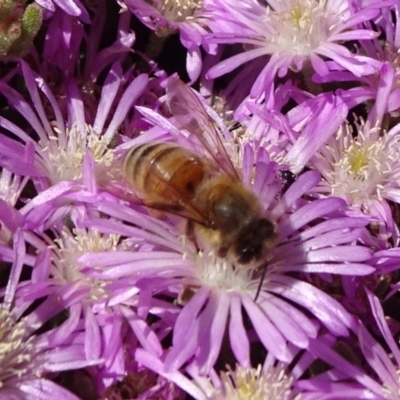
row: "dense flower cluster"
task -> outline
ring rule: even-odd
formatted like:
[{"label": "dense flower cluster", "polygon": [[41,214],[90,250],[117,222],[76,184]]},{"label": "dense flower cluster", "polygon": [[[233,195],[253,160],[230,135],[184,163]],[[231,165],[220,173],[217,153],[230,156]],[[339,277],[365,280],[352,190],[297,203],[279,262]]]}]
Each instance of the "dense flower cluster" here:
[{"label": "dense flower cluster", "polygon": [[37,1],[31,4],[2,0],[0,20],[0,265],[0,399],[176,400],[400,399],[400,320],[397,310],[400,293],[400,123],[399,50],[400,2],[393,0],[163,0]]}]

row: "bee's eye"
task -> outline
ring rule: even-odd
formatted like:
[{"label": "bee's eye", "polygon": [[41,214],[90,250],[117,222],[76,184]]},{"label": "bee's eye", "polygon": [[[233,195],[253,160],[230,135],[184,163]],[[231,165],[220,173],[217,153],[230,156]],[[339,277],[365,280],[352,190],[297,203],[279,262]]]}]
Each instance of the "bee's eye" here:
[{"label": "bee's eye", "polygon": [[255,220],[242,230],[238,236],[234,247],[238,262],[242,264],[248,264],[248,263],[261,260],[266,254],[267,250],[274,247],[275,237],[274,225],[268,220],[263,218],[264,219]]},{"label": "bee's eye", "polygon": [[260,254],[261,249],[260,245],[256,245],[258,246],[245,247],[241,249],[240,250],[239,258],[238,261],[243,264],[246,264],[250,262]]}]

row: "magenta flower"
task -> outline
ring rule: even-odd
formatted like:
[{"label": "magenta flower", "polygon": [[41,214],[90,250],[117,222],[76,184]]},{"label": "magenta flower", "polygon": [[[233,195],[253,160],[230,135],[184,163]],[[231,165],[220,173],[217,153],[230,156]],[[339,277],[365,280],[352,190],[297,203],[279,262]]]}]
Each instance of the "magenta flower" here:
[{"label": "magenta flower", "polygon": [[[400,0],[126,0],[90,2],[79,0],[34,0],[44,8],[42,26],[24,57],[2,65],[0,76],[0,400],[60,399],[233,400],[399,399],[399,337],[400,328],[398,315],[400,248],[399,92]],[[17,6],[0,33],[0,48],[11,38],[16,46],[27,41],[17,31],[26,32],[35,17]],[[170,34],[178,36],[187,54],[186,69],[177,62]],[[198,92],[177,79],[188,75]],[[161,71],[166,54],[171,72]],[[84,389],[74,387],[75,378]]]},{"label": "magenta flower", "polygon": [[[104,83],[98,107],[93,115],[88,113],[83,96],[74,79],[68,79],[65,86],[66,98],[61,100],[54,95],[43,79],[31,70],[28,65],[22,62],[22,70],[30,95],[29,101],[4,82],[0,83],[2,93],[29,124],[28,133],[10,121],[2,119],[0,123],[1,128],[11,133],[18,140],[1,135],[0,140],[1,165],[18,175],[31,177],[39,194],[20,211],[24,216],[39,206],[45,205],[44,209],[36,211],[33,224],[45,222],[44,215],[54,209],[54,202],[59,201],[58,205],[64,208],[65,213],[70,212],[72,202],[59,199],[68,195],[70,199],[80,200],[95,196],[96,185],[101,185],[110,179],[108,171],[114,160],[114,153],[109,144],[115,136],[116,131],[126,116],[132,104],[143,92],[147,85],[147,76],[143,74],[134,79],[124,90],[120,98],[116,94],[123,84],[121,67],[117,63],[112,66]],[[46,107],[39,97],[42,93],[51,106],[53,116],[49,120]],[[113,107],[113,111],[106,125],[106,119]],[[37,142],[30,135],[39,137]],[[61,107],[65,100],[67,107]],[[60,208],[58,215],[62,213]]]},{"label": "magenta flower", "polygon": [[[338,335],[346,335],[347,329],[352,324],[351,317],[334,300],[318,289],[299,279],[285,274],[290,271],[295,272],[321,272],[363,274],[371,272],[371,268],[361,263],[370,257],[367,249],[343,245],[358,239],[360,224],[366,223],[361,220],[330,219],[318,226],[306,230],[305,225],[312,220],[338,210],[344,204],[336,199],[331,199],[325,203],[317,201],[300,208],[289,217],[285,218],[281,213],[288,197],[284,196],[281,204],[270,210],[274,220],[280,220],[278,227],[280,242],[268,263],[267,271],[258,300],[254,302],[259,280],[252,278],[250,271],[235,270],[224,262],[203,256],[194,258],[197,271],[186,285],[201,288],[194,295],[178,317],[174,330],[173,346],[165,361],[167,369],[175,369],[194,356],[201,371],[208,371],[215,361],[218,354],[224,332],[229,319],[230,346],[238,361],[245,366],[249,365],[249,345],[240,311],[243,306],[252,324],[256,335],[266,348],[279,360],[289,361],[286,342],[292,343],[299,347],[308,346],[308,337],[314,337],[316,333],[314,323],[289,303],[293,302],[309,310],[330,330]],[[301,194],[300,186],[307,180],[312,181],[310,173],[306,177],[295,182],[287,193],[289,197],[295,193]],[[189,336],[190,340],[183,348],[181,345],[183,338]],[[304,230],[301,234],[296,232],[300,227]],[[348,233],[349,242],[345,239]]]},{"label": "magenta flower", "polygon": [[124,0],[130,11],[159,36],[164,37],[179,31],[181,43],[187,50],[186,70],[192,82],[196,81],[200,74],[202,66],[202,58],[200,48],[204,37],[207,32],[205,25],[207,14],[206,2],[201,0],[194,0],[184,1],[174,0],[170,1],[158,0],[152,0],[148,1],[142,0]]},{"label": "magenta flower", "polygon": [[192,364],[186,368],[186,374],[177,371],[171,372],[166,372],[165,367],[162,360],[157,359],[143,350],[138,349],[135,356],[139,363],[156,372],[161,376],[166,378],[181,388],[192,397],[197,400],[222,400],[226,399],[237,400],[261,400],[268,399],[285,400],[296,399],[297,392],[292,390],[293,378],[286,370],[286,366],[282,363],[277,362],[271,357],[267,357],[263,367],[259,364],[257,368],[247,368],[237,365],[234,370],[228,367],[228,371],[223,371],[219,374],[213,370],[209,376],[205,376],[199,373],[198,369]]},{"label": "magenta flower", "polygon": [[[142,349],[138,349],[135,354],[136,360],[142,365],[166,378],[181,388],[196,400],[218,400],[227,399],[248,400],[277,399],[281,400],[316,399],[335,400],[371,399],[384,400],[386,389],[373,379],[362,369],[340,355],[335,348],[336,338],[331,335],[324,335],[310,341],[310,348],[306,351],[300,351],[293,346],[288,347],[295,361],[287,365],[276,361],[272,355],[268,354],[262,367],[252,368],[245,368],[237,365],[234,371],[230,368],[226,371],[218,371],[212,370],[209,375],[201,374],[194,364],[189,364],[185,369],[185,373],[178,371],[166,371],[164,362],[156,358]],[[371,339],[370,344],[374,346],[377,344]]]},{"label": "magenta flower", "polygon": [[[138,288],[133,285],[134,281],[120,282],[117,275],[102,279],[93,277],[78,260],[82,254],[97,252],[100,256],[103,252],[112,253],[135,247],[131,241],[122,241],[117,234],[101,234],[95,230],[75,229],[71,231],[64,227],[60,235],[54,230],[55,239],[51,240],[46,234],[42,234],[43,239],[37,238],[34,243],[39,253],[33,267],[31,281],[22,282],[14,289],[18,308],[26,308],[26,304],[38,299],[44,299],[35,313],[36,319],[47,321],[59,313],[68,310],[69,318],[60,327],[57,337],[64,340],[80,326],[85,326],[82,338],[87,360],[101,358],[105,360],[99,371],[99,387],[107,387],[125,375],[125,361],[123,340],[124,322],[129,324],[136,337],[136,346],[139,342],[144,348],[153,354],[160,356],[162,352],[160,343],[157,337],[149,328],[141,316],[137,314],[137,309],[141,304],[138,297]],[[107,269],[101,268],[104,274],[108,273]]]},{"label": "magenta flower", "polygon": [[[301,348],[308,347],[309,337],[316,337],[319,325],[292,304],[297,304],[308,310],[329,330],[338,335],[346,335],[353,324],[352,317],[331,297],[304,280],[304,273],[321,273],[351,275],[365,275],[375,270],[366,263],[371,257],[369,248],[355,245],[368,221],[362,218],[347,218],[343,213],[346,202],[334,197],[307,202],[301,198],[311,192],[320,179],[319,174],[313,171],[305,173],[298,178],[282,197],[280,192],[282,185],[277,164],[270,161],[268,153],[262,148],[255,154],[251,145],[244,145],[243,148],[228,148],[234,160],[236,152],[241,155],[240,171],[243,181],[257,196],[265,214],[277,227],[279,244],[268,256],[266,273],[257,302],[254,302],[260,281],[257,265],[239,268],[227,259],[217,257],[212,248],[200,248],[199,252],[189,238],[179,241],[183,233],[179,225],[153,222],[127,207],[117,208],[105,201],[96,202],[96,209],[111,217],[146,230],[140,236],[149,240],[149,245],[141,244],[139,252],[125,251],[118,254],[86,254],[80,258],[94,277],[103,278],[114,271],[119,279],[133,276],[144,297],[169,295],[184,306],[174,322],[172,346],[165,357],[165,367],[169,372],[178,369],[187,362],[194,362],[202,373],[207,373],[214,366],[221,349],[224,332],[228,329],[231,350],[243,367],[250,367],[250,343],[241,312],[243,308],[252,324],[251,332],[277,360],[289,362],[287,342]],[[166,96],[172,103],[171,110],[175,112],[169,119],[147,108],[140,107],[140,111],[163,132],[163,140],[174,141],[198,153],[207,151],[189,135],[188,127],[197,127],[193,120],[188,125],[184,105],[178,106],[176,96],[168,92]],[[201,113],[196,120],[203,123],[206,139],[213,147],[212,134],[206,127],[206,109],[191,111]],[[142,143],[153,140],[160,131],[152,129],[129,144]],[[131,230],[119,223],[115,232],[125,236]],[[135,228],[133,241],[139,240]],[[108,271],[104,273],[97,268],[101,266]],[[221,169],[230,167],[221,162]],[[164,255],[167,248],[170,252],[169,256]],[[224,141],[231,144],[228,136]],[[229,133],[221,128],[224,135]]]},{"label": "magenta flower", "polygon": [[320,193],[329,194],[345,198],[350,208],[358,209],[385,223],[390,234],[394,234],[396,229],[388,201],[400,202],[399,180],[400,170],[397,162],[399,152],[398,135],[395,129],[382,137],[380,127],[372,127],[361,121],[357,126],[357,137],[354,137],[353,128],[348,124],[343,124],[337,135],[329,140],[326,145],[311,163],[322,173],[324,179],[318,189]]},{"label": "magenta flower", "polygon": [[[260,280],[252,268],[236,268],[227,261],[204,252],[197,252],[188,239],[182,243],[178,238],[181,234],[178,227],[137,217],[137,213],[125,207],[116,208],[111,204],[100,202],[95,208],[111,217],[147,229],[143,234],[152,243],[147,251],[131,252],[88,254],[81,257],[80,261],[94,271],[89,275],[100,278],[116,272],[120,279],[135,276],[144,297],[166,295],[179,300],[184,306],[174,324],[172,346],[165,359],[165,367],[169,372],[178,369],[186,362],[193,361],[202,373],[207,373],[213,366],[220,352],[224,333],[228,329],[230,346],[238,362],[246,368],[250,365],[250,343],[241,310],[244,309],[252,324],[252,332],[277,359],[288,362],[290,358],[287,348],[287,342],[303,348],[308,347],[309,337],[316,337],[318,325],[291,303],[307,308],[327,329],[338,335],[346,335],[353,322],[351,317],[338,302],[320,290],[301,279],[301,273],[325,273],[363,275],[372,272],[373,268],[364,263],[370,258],[370,249],[354,245],[367,221],[360,218],[347,218],[340,214],[346,202],[337,198],[324,199],[308,202],[301,201],[301,197],[318,183],[320,177],[313,171],[302,175],[277,202],[280,185],[276,184],[276,165],[270,162],[266,153],[262,150],[255,159],[250,147],[243,149],[244,156],[243,165],[244,176],[249,179],[254,163],[256,172],[252,189],[258,196],[271,218],[277,223],[280,243],[270,256],[266,274],[258,300],[254,302]],[[115,226],[116,231],[126,235],[130,230],[123,224]],[[106,269],[106,273],[93,269],[94,265]],[[164,254],[166,247],[170,249],[170,255]]]},{"label": "magenta flower", "polygon": [[218,30],[207,36],[206,43],[241,43],[246,47],[246,51],[225,60],[212,67],[207,74],[210,80],[232,71],[239,66],[256,58],[266,55],[272,56],[254,83],[251,96],[257,98],[272,84],[275,76],[284,77],[289,69],[300,71],[308,59],[316,73],[323,76],[327,74],[331,68],[348,70],[358,77],[375,73],[373,69],[364,58],[352,53],[341,43],[345,41],[358,40],[372,40],[378,34],[370,29],[359,29],[360,24],[376,18],[379,14],[379,10],[384,4],[370,4],[359,10],[348,2],[333,0],[318,2],[311,0],[301,2],[294,0],[268,2],[268,6],[253,0],[248,0],[238,3],[233,0],[214,2],[213,19],[223,21],[218,26]]},{"label": "magenta flower", "polygon": [[[51,399],[56,395],[69,400],[77,400],[78,398],[59,386],[44,377],[46,373],[50,373],[51,359],[53,354],[57,359],[57,354],[56,349],[47,348],[41,344],[40,338],[26,334],[26,321],[22,320],[18,322],[15,321],[10,313],[3,309],[0,312],[1,343],[0,358],[0,398],[4,399],[27,400],[40,398],[45,399]],[[69,364],[65,369],[70,369]],[[71,354],[75,353],[71,348]]]},{"label": "magenta flower", "polygon": [[54,336],[55,330],[35,336],[32,332],[40,327],[40,323],[32,325],[29,316],[17,321],[11,313],[2,307],[0,311],[0,335],[1,339],[0,354],[0,398],[17,400],[52,399],[56,396],[68,400],[79,400],[76,396],[49,380],[50,376],[61,371],[83,368],[98,364],[101,360],[86,361],[83,347],[79,339],[79,334],[73,332],[64,343],[57,342]]}]

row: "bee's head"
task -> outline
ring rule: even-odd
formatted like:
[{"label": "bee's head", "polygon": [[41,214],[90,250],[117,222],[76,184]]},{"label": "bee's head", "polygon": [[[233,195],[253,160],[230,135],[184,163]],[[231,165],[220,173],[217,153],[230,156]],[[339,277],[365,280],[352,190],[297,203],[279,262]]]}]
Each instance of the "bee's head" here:
[{"label": "bee's head", "polygon": [[238,264],[242,265],[253,264],[257,265],[264,260],[271,251],[277,245],[277,236],[274,224],[266,218],[259,219],[255,219],[249,224],[244,227],[237,236],[231,247],[232,248],[233,256]]}]

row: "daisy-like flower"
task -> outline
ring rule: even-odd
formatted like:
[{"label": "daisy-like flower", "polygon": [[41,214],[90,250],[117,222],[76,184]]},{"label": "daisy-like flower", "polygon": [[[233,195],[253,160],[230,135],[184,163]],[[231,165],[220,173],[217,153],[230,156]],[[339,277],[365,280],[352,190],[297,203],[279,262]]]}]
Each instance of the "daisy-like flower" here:
[{"label": "daisy-like flower", "polygon": [[368,122],[359,121],[355,124],[357,131],[355,136],[352,125],[345,123],[338,131],[316,155],[310,163],[322,173],[323,179],[318,187],[318,191],[324,194],[330,194],[344,198],[349,206],[371,215],[376,219],[385,223],[388,234],[397,236],[396,228],[388,201],[400,202],[399,192],[400,172],[398,161],[400,155],[399,138],[397,127],[386,133],[379,127],[372,127]]},{"label": "daisy-like flower", "polygon": [[287,372],[284,364],[274,362],[272,357],[268,357],[263,367],[259,364],[257,368],[247,368],[237,365],[234,370],[229,368],[219,374],[213,370],[209,376],[201,375],[193,364],[189,365],[186,369],[186,375],[190,375],[191,381],[183,374],[177,371],[173,372],[166,372],[162,360],[158,360],[143,350],[137,349],[135,356],[139,363],[156,372],[162,377],[166,377],[180,387],[197,400],[276,400],[300,399],[301,397],[292,392],[293,379]]},{"label": "daisy-like flower", "polygon": [[[136,284],[144,296],[168,296],[184,305],[174,324],[172,346],[165,359],[165,369],[172,371],[193,360],[202,373],[209,371],[213,366],[220,353],[226,329],[229,337],[229,346],[239,363],[247,368],[250,364],[250,345],[243,309],[252,325],[251,333],[280,361],[290,361],[287,342],[303,348],[308,347],[309,337],[316,337],[318,324],[302,312],[300,308],[305,308],[319,320],[327,329],[338,335],[346,335],[353,319],[338,302],[325,293],[300,278],[301,273],[323,273],[362,275],[372,272],[373,268],[364,263],[371,257],[369,249],[355,245],[367,221],[361,218],[347,218],[339,212],[346,205],[343,200],[336,198],[322,199],[310,202],[302,202],[300,198],[318,183],[319,175],[312,171],[300,176],[278,202],[280,185],[273,185],[276,174],[275,164],[270,162],[266,153],[261,151],[255,160],[251,149],[244,149],[243,171],[252,171],[254,163],[256,172],[252,189],[258,196],[262,205],[276,224],[280,243],[269,257],[266,273],[258,299],[254,302],[260,282],[259,276],[252,267],[240,268],[210,253],[197,250],[188,238],[182,243],[169,239],[175,234],[178,238],[183,232],[176,226],[157,223],[150,224],[148,216],[146,225],[142,225],[135,212],[125,207],[116,207],[104,201],[96,204],[96,209],[106,215],[155,233],[160,237],[158,243],[147,236],[153,244],[146,253],[145,248],[138,255],[128,250],[120,253],[86,254],[79,259],[88,268],[101,267],[110,272],[93,271],[93,276],[104,277],[115,270],[121,280],[143,271]],[[115,232],[125,232],[123,224],[115,227]],[[169,248],[170,256],[162,255]]]},{"label": "daisy-like flower", "polygon": [[[54,200],[67,193],[80,193],[85,188],[94,194],[93,180],[97,176],[97,184],[101,185],[107,177],[114,158],[114,154],[110,144],[133,103],[144,92],[148,80],[147,75],[141,75],[136,78],[123,90],[122,68],[117,63],[112,66],[104,83],[96,114],[88,115],[83,96],[74,80],[70,78],[65,85],[66,95],[65,99],[57,99],[43,79],[31,70],[27,64],[21,62],[23,75],[30,95],[30,102],[11,87],[4,83],[0,84],[2,93],[13,107],[20,113],[29,126],[25,131],[10,121],[2,118],[0,127],[19,140],[12,139],[4,135],[0,136],[1,165],[18,175],[31,177],[39,194],[20,212],[25,215],[40,204]],[[116,108],[106,127],[105,124],[112,107]],[[41,94],[46,98],[47,104],[51,104],[51,111],[40,99]],[[123,93],[117,101],[117,94],[122,88]],[[69,210],[71,203],[67,202],[66,206]],[[33,140],[36,135],[38,141]]]},{"label": "daisy-like flower", "polygon": [[[307,347],[309,337],[316,337],[318,323],[304,314],[300,308],[305,308],[332,332],[338,335],[346,335],[353,319],[334,299],[301,278],[304,273],[323,273],[362,275],[372,272],[373,268],[365,263],[370,257],[370,249],[355,245],[368,221],[362,218],[346,218],[342,213],[346,204],[344,200],[334,197],[312,201],[303,200],[302,196],[310,192],[320,180],[319,174],[313,171],[302,174],[282,196],[280,192],[282,183],[278,177],[279,166],[270,160],[268,153],[262,148],[255,154],[251,145],[246,145],[238,152],[244,156],[240,168],[243,185],[253,192],[260,202],[261,212],[276,228],[279,245],[273,249],[275,243],[262,243],[269,249],[263,261],[266,272],[257,301],[255,302],[260,284],[260,273],[257,262],[240,268],[233,259],[217,257],[217,249],[203,241],[194,242],[188,238],[182,243],[170,240],[171,236],[181,237],[184,232],[178,224],[151,224],[148,217],[144,226],[136,213],[125,207],[116,208],[105,201],[96,202],[96,209],[104,214],[154,233],[164,239],[162,247],[150,237],[152,245],[142,248],[139,254],[128,250],[117,257],[113,254],[86,254],[79,260],[89,268],[96,266],[118,271],[120,278],[135,275],[140,271],[147,271],[137,278],[137,285],[146,296],[171,296],[184,306],[174,324],[172,346],[165,358],[165,368],[172,372],[193,359],[202,373],[210,371],[219,356],[225,331],[228,330],[230,348],[240,364],[246,367],[250,365],[250,344],[242,309],[251,323],[253,333],[267,350],[280,361],[290,361],[286,342],[302,348]],[[212,163],[210,146],[218,147],[212,155],[220,161],[214,167],[226,172],[233,167],[224,156],[207,118],[207,113],[194,93],[182,88],[186,96],[179,101],[179,93],[173,90],[183,84],[174,81],[173,88],[166,93],[173,115],[168,119],[150,109],[140,108],[149,120],[172,133],[163,140],[174,141],[201,155]],[[199,144],[189,132],[201,126],[208,143]],[[155,136],[151,130],[132,141],[131,145],[148,142]],[[160,261],[160,251],[164,253],[167,248],[172,254]],[[115,232],[124,235],[123,224]],[[105,277],[99,269],[95,276]],[[192,106],[187,112],[185,101]]]},{"label": "daisy-like flower", "polygon": [[352,53],[341,42],[355,40],[370,40],[376,37],[377,33],[369,29],[359,29],[360,24],[373,19],[379,15],[380,5],[371,3],[358,10],[349,2],[334,0],[317,1],[313,0],[302,1],[296,0],[272,1],[265,5],[255,0],[247,0],[239,3],[232,0],[215,2],[214,19],[223,21],[216,30],[206,38],[207,43],[243,43],[248,51],[229,58],[212,67],[207,74],[208,78],[212,79],[227,73],[247,62],[264,55],[271,55],[271,57],[253,85],[251,96],[257,98],[272,84],[275,75],[285,76],[289,68],[300,72],[306,61],[310,62],[315,72],[324,77],[332,67],[325,59],[333,61],[336,68],[348,70],[358,77],[371,74],[375,71],[363,58]]},{"label": "daisy-like flower", "polygon": [[219,389],[214,391],[209,398],[212,400],[222,400],[226,399],[239,400],[287,400],[291,398],[290,394],[293,379],[286,375],[284,365],[281,364],[276,367],[271,367],[263,369],[260,364],[257,368],[244,368],[238,365],[235,370],[229,370],[220,374],[221,384]]},{"label": "daisy-like flower", "polygon": [[[321,399],[332,400],[375,399],[383,400],[385,391],[380,384],[353,362],[339,354],[340,348],[345,349],[344,345],[336,345],[337,338],[331,335],[324,335],[310,341],[310,346],[307,351],[300,351],[293,346],[288,346],[295,360],[289,366],[277,361],[268,353],[263,366],[245,368],[237,365],[234,371],[230,368],[226,371],[219,372],[212,370],[209,375],[200,374],[195,365],[189,364],[185,369],[185,373],[178,371],[166,372],[163,360],[158,359],[142,349],[138,349],[135,353],[135,359],[142,365],[164,377],[179,386],[192,397],[197,400],[234,399],[245,400],[262,399],[303,400]],[[371,338],[370,345],[375,346],[376,342]]]},{"label": "daisy-like flower", "polygon": [[0,308],[0,398],[17,400],[54,399],[54,395],[67,400],[79,400],[76,396],[48,379],[54,373],[67,370],[76,369],[98,364],[100,360],[86,361],[83,348],[78,339],[74,344],[77,335],[73,333],[69,338],[69,343],[65,346],[57,344],[57,340],[51,340],[50,332],[36,336],[31,333],[39,324],[32,326],[29,322],[29,316],[17,321],[11,313],[3,308]]},{"label": "daisy-like flower", "polygon": [[[62,232],[53,240],[43,233],[43,239],[37,238],[35,243],[39,254],[33,269],[31,281],[23,282],[15,289],[18,307],[37,299],[45,299],[36,311],[37,319],[48,320],[64,310],[68,310],[69,318],[60,328],[57,337],[65,338],[81,324],[85,326],[83,341],[88,359],[104,358],[101,375],[103,380],[102,384],[106,387],[123,377],[125,372],[125,361],[123,345],[123,320],[127,321],[136,336],[136,341],[153,354],[161,355],[161,346],[155,334],[151,332],[144,320],[135,311],[138,305],[137,295],[139,291],[134,285],[134,278],[121,283],[118,276],[110,274],[108,278],[96,278],[77,261],[79,257],[87,253],[101,254],[105,252],[111,254],[120,252],[129,248],[133,251],[136,244],[121,240],[117,234],[101,234],[94,230],[78,229],[69,230],[65,227]],[[107,269],[101,268],[102,273],[107,275]],[[93,270],[98,271],[99,267],[95,266]]]},{"label": "daisy-like flower", "polygon": [[179,31],[181,43],[187,50],[187,57],[186,66],[187,72],[192,82],[196,81],[200,74],[202,66],[202,59],[200,47],[202,45],[204,36],[208,32],[205,27],[205,19],[207,15],[206,1],[200,0],[153,0],[149,1],[141,0],[124,0],[129,10],[159,36],[164,37]]}]

